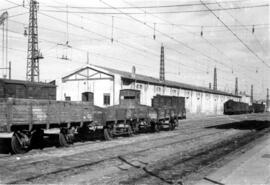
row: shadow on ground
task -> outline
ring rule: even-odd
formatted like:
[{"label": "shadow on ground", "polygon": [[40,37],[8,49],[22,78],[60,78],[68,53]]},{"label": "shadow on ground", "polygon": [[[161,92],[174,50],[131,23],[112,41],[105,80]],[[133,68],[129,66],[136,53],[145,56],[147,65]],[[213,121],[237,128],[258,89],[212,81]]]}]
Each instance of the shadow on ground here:
[{"label": "shadow on ground", "polygon": [[268,121],[267,121],[250,120],[246,121],[243,121],[230,123],[219,125],[212,126],[206,127],[204,128],[211,129],[213,128],[218,129],[231,129],[248,130],[258,130],[256,131],[262,130],[266,128],[270,127],[270,122]]}]

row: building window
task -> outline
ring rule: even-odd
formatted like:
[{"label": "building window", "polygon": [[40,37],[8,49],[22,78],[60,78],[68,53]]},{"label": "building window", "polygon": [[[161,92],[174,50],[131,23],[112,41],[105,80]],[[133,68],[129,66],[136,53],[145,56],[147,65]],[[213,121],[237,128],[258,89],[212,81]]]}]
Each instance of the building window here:
[{"label": "building window", "polygon": [[155,86],[155,92],[161,92],[161,87],[157,86]]},{"label": "building window", "polygon": [[175,89],[171,89],[171,95],[174,95],[175,96],[177,92],[177,90]]},{"label": "building window", "polygon": [[142,84],[136,84],[136,89],[142,89],[142,87],[143,89]]},{"label": "building window", "polygon": [[110,94],[109,93],[105,93],[103,96],[103,102],[105,103],[103,103],[106,107],[106,105],[110,105]]}]

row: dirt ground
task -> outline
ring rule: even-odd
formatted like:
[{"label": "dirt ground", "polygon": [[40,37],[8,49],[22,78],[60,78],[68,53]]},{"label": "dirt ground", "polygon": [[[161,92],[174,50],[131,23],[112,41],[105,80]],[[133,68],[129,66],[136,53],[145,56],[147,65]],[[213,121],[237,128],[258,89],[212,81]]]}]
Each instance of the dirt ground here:
[{"label": "dirt ground", "polygon": [[186,183],[191,184],[203,176],[200,170],[223,158],[245,145],[251,142],[262,135],[267,134],[270,126],[270,114],[251,114],[249,115],[225,116],[203,118],[183,121],[175,131],[164,131],[157,133],[145,134],[141,134],[130,137],[123,137],[110,141],[91,141],[83,143],[77,143],[67,148],[60,148],[50,147],[43,150],[35,150],[23,155],[0,155],[0,183],[4,184],[9,183],[18,183],[22,184],[29,183],[64,183],[75,184],[79,183],[86,184],[179,184]]}]

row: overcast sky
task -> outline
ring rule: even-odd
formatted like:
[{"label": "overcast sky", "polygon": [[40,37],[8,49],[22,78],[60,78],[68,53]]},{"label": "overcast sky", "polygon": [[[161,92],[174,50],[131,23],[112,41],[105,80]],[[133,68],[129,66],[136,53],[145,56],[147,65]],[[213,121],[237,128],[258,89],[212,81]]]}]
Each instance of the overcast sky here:
[{"label": "overcast sky", "polygon": [[[249,95],[251,83],[254,85],[254,94],[257,99],[266,97],[266,88],[270,88],[269,21],[269,1],[265,0],[210,0],[203,1],[209,9],[214,10],[214,14],[197,0],[93,0],[89,1],[83,0],[40,0],[38,13],[39,39],[39,47],[44,57],[40,62],[40,80],[45,81],[51,81],[87,63],[87,51],[89,51],[89,63],[127,71],[131,71],[132,66],[137,67],[135,72],[159,78],[160,47],[162,42],[165,48],[165,79],[172,80],[207,87],[209,82],[213,83],[213,68],[217,66],[218,76],[218,89],[227,92],[234,92],[235,77],[239,78],[239,91],[246,91]],[[16,79],[25,79],[26,74],[27,38],[24,34],[24,30],[28,27],[29,11],[29,0],[0,0],[0,14],[8,8],[9,18],[8,26],[9,26],[8,41],[9,47],[8,60],[12,61],[12,77]],[[64,46],[67,41],[70,47]],[[61,59],[64,55],[68,60]],[[2,48],[0,53],[2,61]],[[254,24],[254,33],[252,30]]]}]

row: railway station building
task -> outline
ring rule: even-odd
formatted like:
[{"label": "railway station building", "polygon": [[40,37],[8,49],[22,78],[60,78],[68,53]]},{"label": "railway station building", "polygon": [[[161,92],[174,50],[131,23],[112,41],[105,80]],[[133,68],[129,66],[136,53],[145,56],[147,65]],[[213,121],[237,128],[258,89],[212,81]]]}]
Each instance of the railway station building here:
[{"label": "railway station building", "polygon": [[131,72],[122,71],[105,67],[88,64],[60,78],[55,80],[57,87],[57,100],[63,100],[80,101],[83,99],[87,99],[87,92],[92,92],[94,95],[94,104],[101,107],[111,106],[119,103],[119,91],[122,89],[136,89],[141,91],[141,104],[143,104],[151,106],[151,100],[156,94],[164,95],[185,97],[185,99],[187,114],[197,114],[212,115],[223,114],[223,103],[230,99],[236,101],[240,101],[242,96],[239,96],[216,90],[211,89],[167,80],[161,81],[157,78],[138,74],[135,74],[135,70]]}]

